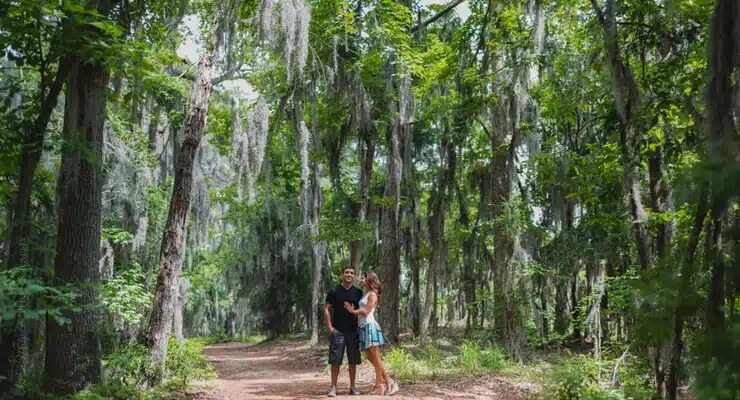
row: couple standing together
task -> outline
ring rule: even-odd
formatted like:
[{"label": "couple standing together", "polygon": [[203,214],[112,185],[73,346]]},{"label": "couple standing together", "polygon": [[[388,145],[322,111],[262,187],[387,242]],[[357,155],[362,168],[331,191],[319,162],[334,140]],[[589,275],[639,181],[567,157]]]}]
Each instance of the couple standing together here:
[{"label": "couple standing together", "polygon": [[332,288],[327,294],[325,308],[325,318],[330,334],[329,361],[331,368],[331,388],[328,394],[329,398],[336,396],[336,388],[339,371],[346,350],[350,380],[350,395],[359,395],[360,391],[355,387],[356,366],[361,363],[361,351],[365,352],[368,359],[375,368],[376,382],[371,395],[394,395],[399,389],[397,384],[384,369],[379,348],[384,344],[382,332],[379,325],[374,316],[374,312],[379,300],[381,289],[380,281],[375,273],[371,272],[363,275],[361,279],[361,289],[353,285],[355,277],[355,269],[351,266],[346,266],[343,271],[342,283]]}]

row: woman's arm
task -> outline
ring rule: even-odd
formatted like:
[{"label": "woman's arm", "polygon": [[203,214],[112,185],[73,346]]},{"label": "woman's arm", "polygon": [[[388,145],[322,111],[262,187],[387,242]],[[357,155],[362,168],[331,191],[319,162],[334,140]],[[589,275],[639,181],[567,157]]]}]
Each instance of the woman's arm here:
[{"label": "woman's arm", "polygon": [[358,309],[354,309],[354,307],[351,303],[345,302],[345,308],[350,312],[356,315],[367,316],[373,309],[377,303],[377,297],[376,293],[372,292],[368,295],[368,301],[366,306]]}]

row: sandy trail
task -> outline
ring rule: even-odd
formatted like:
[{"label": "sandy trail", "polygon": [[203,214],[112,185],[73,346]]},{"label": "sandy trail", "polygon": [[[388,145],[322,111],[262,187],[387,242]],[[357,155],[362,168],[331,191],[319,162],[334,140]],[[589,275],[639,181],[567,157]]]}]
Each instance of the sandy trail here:
[{"label": "sandy trail", "polygon": [[[330,380],[323,347],[310,347],[303,341],[253,345],[240,343],[228,343],[206,347],[207,358],[217,370],[219,378],[184,394],[187,398],[209,400],[223,399],[246,400],[260,399],[271,400],[304,399],[326,399]],[[508,381],[490,376],[466,381],[447,381],[439,383],[400,383],[401,390],[391,398],[408,400],[415,399],[429,400],[444,399],[499,399],[514,400],[522,397],[522,393]],[[366,360],[357,370],[357,385],[362,393],[370,393],[374,383],[374,370]],[[371,396],[364,394],[357,396],[348,396],[349,378],[345,365],[340,372],[336,399],[370,399],[389,398],[385,396]]]}]

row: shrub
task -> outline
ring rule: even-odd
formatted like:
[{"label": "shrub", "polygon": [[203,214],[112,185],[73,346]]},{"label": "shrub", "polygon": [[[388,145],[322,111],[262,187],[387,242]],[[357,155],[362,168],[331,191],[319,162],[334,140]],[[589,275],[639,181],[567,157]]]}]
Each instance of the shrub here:
[{"label": "shrub", "polygon": [[394,347],[387,354],[388,362],[390,369],[399,380],[413,380],[417,378],[419,373],[418,368],[416,368],[413,357],[409,352],[402,348]]},{"label": "shrub", "polygon": [[172,393],[188,386],[195,381],[212,379],[216,377],[215,369],[208,362],[203,352],[204,340],[194,339],[186,340],[182,345],[172,337],[168,344],[168,352],[166,362],[167,374],[164,380],[157,386],[146,391],[140,390],[138,386],[142,378],[149,372],[148,353],[145,347],[136,343],[127,344],[121,347],[119,351],[104,358],[105,377],[102,384],[91,386],[74,397],[78,400],[118,399],[160,399],[169,397]]},{"label": "shrub", "polygon": [[598,368],[594,361],[585,356],[581,356],[567,360],[555,369],[550,377],[548,387],[549,398],[556,400],[581,400],[590,399],[589,393],[598,390]]},{"label": "shrub", "polygon": [[210,364],[207,360],[203,351],[204,341],[196,339],[186,340],[182,345],[176,340],[171,338],[168,344],[168,353],[166,361],[166,366],[170,374],[167,379],[167,383],[173,389],[179,389],[184,388],[194,381],[212,379],[216,377],[215,369]]},{"label": "shrub", "polygon": [[482,365],[482,355],[481,351],[479,347],[476,343],[472,342],[465,342],[460,348],[458,357],[459,363],[464,370],[469,371],[480,369]]},{"label": "shrub", "polygon": [[497,347],[490,345],[482,354],[482,364],[485,369],[492,371],[499,371],[507,366],[507,359],[506,355],[502,350]]}]

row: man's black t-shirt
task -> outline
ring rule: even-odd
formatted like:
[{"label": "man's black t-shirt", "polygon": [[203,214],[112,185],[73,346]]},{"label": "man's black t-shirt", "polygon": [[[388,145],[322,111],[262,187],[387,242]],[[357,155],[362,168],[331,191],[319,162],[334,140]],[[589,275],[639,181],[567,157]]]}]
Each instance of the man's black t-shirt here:
[{"label": "man's black t-shirt", "polygon": [[351,302],[355,307],[355,309],[359,308],[359,302],[363,295],[362,290],[353,285],[348,290],[341,284],[329,290],[326,299],[326,303],[332,306],[332,327],[342,333],[350,333],[358,331],[358,324],[356,316],[345,309],[344,302]]}]

